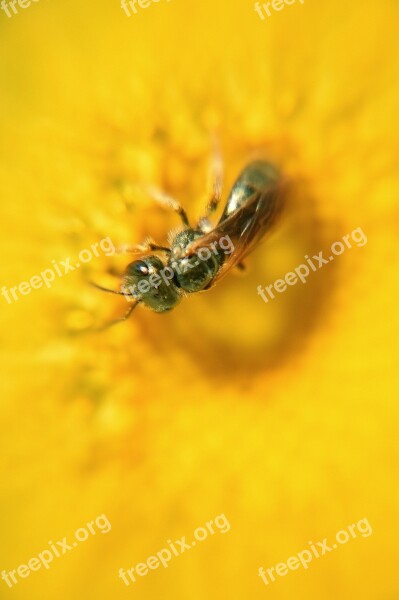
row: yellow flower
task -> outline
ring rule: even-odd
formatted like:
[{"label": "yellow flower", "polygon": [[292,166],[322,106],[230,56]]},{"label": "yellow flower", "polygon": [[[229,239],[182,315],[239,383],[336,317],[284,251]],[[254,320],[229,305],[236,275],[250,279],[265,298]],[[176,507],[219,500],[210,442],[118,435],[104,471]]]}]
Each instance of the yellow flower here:
[{"label": "yellow flower", "polygon": [[[134,582],[127,589],[141,598],[168,599],[264,598],[270,592],[279,598],[394,598],[398,592],[395,571],[398,512],[397,493],[397,242],[399,177],[396,170],[398,85],[397,7],[392,1],[297,2],[260,19],[252,2],[143,2],[129,18],[117,1],[51,3],[44,0],[0,17],[0,141],[2,286],[8,290],[78,255],[108,237],[115,246],[140,242],[148,235],[165,244],[168,232],[179,226],[178,218],[153,205],[137,184],[154,183],[182,201],[192,219],[199,217],[209,194],[208,170],[212,131],[218,130],[225,164],[224,200],[241,167],[258,154],[279,165],[291,189],[288,207],[273,235],[248,258],[245,276],[231,275],[209,292],[191,296],[172,312],[160,315],[138,307],[128,322],[97,334],[92,329],[127,310],[126,299],[102,294],[88,285],[89,279],[116,289],[130,256],[98,256],[40,288],[1,297],[3,387],[0,431],[2,464],[2,536],[0,570],[13,571],[65,536],[72,541],[76,530],[104,514],[113,527],[106,535],[96,535],[27,577],[18,575],[12,591],[2,579],[3,594],[21,598],[125,598],[126,587],[119,575],[176,541],[224,513],[231,529],[217,533]],[[360,535],[321,558],[264,586],[257,569],[270,568],[363,519],[368,519],[374,533],[368,537]],[[368,243],[356,244],[266,304],[256,290],[267,286],[360,227]]]}]

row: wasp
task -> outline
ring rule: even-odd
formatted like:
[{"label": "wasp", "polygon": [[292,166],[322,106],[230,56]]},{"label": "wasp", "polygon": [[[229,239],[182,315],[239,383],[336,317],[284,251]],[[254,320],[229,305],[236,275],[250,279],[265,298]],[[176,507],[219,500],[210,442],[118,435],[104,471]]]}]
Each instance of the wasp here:
[{"label": "wasp", "polygon": [[[147,188],[148,193],[160,204],[175,211],[182,219],[183,229],[170,237],[170,247],[159,245],[150,239],[131,248],[124,248],[124,252],[143,253],[158,252],[163,255],[164,261],[158,255],[150,254],[128,264],[118,291],[93,284],[101,290],[125,296],[132,303],[125,315],[109,324],[126,320],[140,303],[158,313],[169,311],[177,306],[185,295],[210,289],[234,267],[243,268],[243,260],[257,245],[271,228],[283,205],[283,181],[278,169],[269,162],[258,160],[249,163],[238,176],[229,194],[222,214],[216,225],[212,226],[209,218],[219,206],[222,194],[222,161],[218,155],[214,160],[213,173],[213,187],[204,216],[192,228],[185,210],[178,201],[155,188]],[[228,254],[223,241],[228,241],[230,250]],[[217,242],[226,252],[217,252]]]}]

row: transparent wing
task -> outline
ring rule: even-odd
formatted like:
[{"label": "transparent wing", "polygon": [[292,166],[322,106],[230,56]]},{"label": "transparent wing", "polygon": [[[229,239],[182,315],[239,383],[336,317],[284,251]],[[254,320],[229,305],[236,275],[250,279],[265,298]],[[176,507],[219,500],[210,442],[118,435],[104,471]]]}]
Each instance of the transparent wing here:
[{"label": "transparent wing", "polygon": [[[249,254],[271,228],[282,208],[285,183],[281,182],[266,191],[258,190],[251,195],[244,206],[238,209],[228,217],[220,221],[213,230],[196,240],[187,247],[186,254],[188,256],[193,254],[203,247],[209,247],[212,242],[217,242],[225,236],[229,236],[234,246],[233,250],[230,255],[226,255],[225,261],[209,287],[214,285]],[[224,252],[219,246],[218,251]]]}]

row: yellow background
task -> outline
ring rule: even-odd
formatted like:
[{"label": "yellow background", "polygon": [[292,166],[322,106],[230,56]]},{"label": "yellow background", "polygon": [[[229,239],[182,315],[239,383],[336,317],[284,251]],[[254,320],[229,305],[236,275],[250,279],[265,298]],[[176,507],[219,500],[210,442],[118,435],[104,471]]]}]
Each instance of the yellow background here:
[{"label": "yellow background", "polygon": [[[278,163],[292,186],[292,198],[275,234],[248,259],[248,274],[228,277],[213,290],[187,299],[173,312],[159,316],[139,307],[128,322],[99,334],[91,329],[126,310],[125,299],[102,294],[88,285],[88,279],[118,287],[106,269],[126,266],[129,257],[102,257],[9,305],[1,296],[1,381],[0,454],[1,459],[0,570],[17,568],[47,547],[48,540],[60,540],[104,512],[113,526],[108,535],[97,535],[10,589],[0,579],[0,597],[32,600],[73,598],[206,599],[327,599],[398,600],[398,276],[398,15],[397,0],[308,0],[288,6],[261,22],[250,0],[162,0],[128,18],[116,0],[41,0],[10,18],[0,12],[0,97],[1,285],[13,287],[109,235],[115,244],[140,242],[148,234],[165,243],[168,230],[178,226],[178,218],[155,207],[133,187],[139,181],[153,181],[181,199],[190,214],[198,216],[206,200],[211,130],[219,131],[226,172],[226,192],[243,164],[256,152]],[[229,533],[215,535],[127,588],[118,577],[119,567],[127,569],[163,548],[167,539],[177,539],[224,512],[231,526]],[[355,540],[266,588],[257,574],[260,566],[268,568],[365,517],[373,528],[372,536]],[[257,294],[256,286],[268,284],[360,226],[369,242],[346,252],[310,278],[266,305]]]}]

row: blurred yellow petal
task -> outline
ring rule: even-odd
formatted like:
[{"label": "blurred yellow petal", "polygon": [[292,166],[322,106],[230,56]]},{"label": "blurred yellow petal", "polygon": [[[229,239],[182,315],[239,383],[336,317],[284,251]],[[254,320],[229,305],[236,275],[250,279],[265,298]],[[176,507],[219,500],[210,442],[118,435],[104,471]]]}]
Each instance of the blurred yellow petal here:
[{"label": "blurred yellow petal", "polygon": [[[249,257],[245,276],[230,276],[209,292],[186,298],[176,310],[160,316],[138,307],[128,322],[98,334],[91,329],[126,311],[125,299],[102,294],[88,285],[89,279],[117,288],[118,280],[107,272],[122,270],[131,257],[104,255],[11,303],[1,296],[2,384],[1,434],[2,492],[0,570],[12,571],[39,554],[52,541],[73,538],[74,531],[104,513],[113,527],[107,535],[97,535],[9,589],[1,579],[3,598],[122,598],[131,592],[140,598],[212,599],[221,598],[352,598],[394,600],[399,594],[396,572],[398,525],[398,377],[398,168],[398,6],[390,0],[292,4],[263,21],[255,14],[253,2],[158,2],[127,18],[117,1],[52,3],[41,0],[11,17],[0,13],[0,157],[2,285],[12,288],[70,257],[74,265],[80,252],[108,236],[115,245],[140,243],[147,235],[166,244],[168,232],[179,226],[178,218],[154,206],[138,187],[143,183],[156,184],[181,200],[191,216],[199,216],[206,201],[212,130],[219,131],[226,173],[224,198],[242,166],[258,153],[279,164],[292,189],[286,211],[274,235]],[[366,517],[374,531],[265,587],[257,570],[273,566]],[[368,243],[348,250],[313,276],[265,304],[257,293],[257,285],[268,285],[361,226]],[[232,527],[227,533],[213,536],[126,588],[118,575],[164,548],[169,539],[191,538],[194,530],[223,513]]]}]

